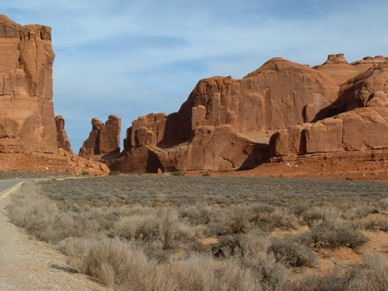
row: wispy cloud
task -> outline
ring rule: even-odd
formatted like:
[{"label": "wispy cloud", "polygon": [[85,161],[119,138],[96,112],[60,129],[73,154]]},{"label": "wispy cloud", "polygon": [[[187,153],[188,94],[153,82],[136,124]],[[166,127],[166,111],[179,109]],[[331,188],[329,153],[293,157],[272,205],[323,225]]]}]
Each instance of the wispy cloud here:
[{"label": "wispy cloud", "polygon": [[3,4],[2,12],[21,24],[39,23],[51,26],[53,30],[53,43],[56,54],[55,71],[55,112],[65,116],[69,135],[76,152],[90,131],[90,119],[95,116],[105,120],[109,114],[117,114],[123,118],[123,128],[129,127],[133,119],[153,111],[162,111],[168,113],[178,110],[199,79],[216,75],[230,75],[239,78],[254,70],[270,58],[279,56],[298,62],[314,65],[324,62],[327,54],[343,52],[350,62],[368,55],[388,54],[388,40],[386,35],[388,2],[384,0],[363,1],[359,0],[307,0],[291,1],[273,0],[211,1],[151,0],[135,1],[113,0],[54,1],[44,0],[14,0]]}]

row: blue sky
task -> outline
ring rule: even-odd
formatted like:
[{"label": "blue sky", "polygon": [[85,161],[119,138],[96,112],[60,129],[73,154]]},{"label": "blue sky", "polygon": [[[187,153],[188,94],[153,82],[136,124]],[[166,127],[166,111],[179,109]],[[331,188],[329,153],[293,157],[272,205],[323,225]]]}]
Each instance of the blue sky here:
[{"label": "blue sky", "polygon": [[327,54],[343,52],[350,63],[365,56],[388,55],[387,15],[388,1],[384,0],[293,0],[242,0],[238,1],[224,0],[140,0],[84,0],[80,1],[66,0],[14,0],[3,1],[0,13],[23,25],[37,23],[51,26],[53,30],[53,44],[56,55],[54,67],[54,95],[55,115],[62,114],[66,121],[66,128],[75,152],[77,152],[91,130],[90,118],[97,117],[105,122],[111,113],[122,117],[123,136],[134,118],[153,112],[176,112],[200,79],[218,75],[240,78],[259,67],[270,58],[279,56],[303,64],[317,65],[325,62]]}]

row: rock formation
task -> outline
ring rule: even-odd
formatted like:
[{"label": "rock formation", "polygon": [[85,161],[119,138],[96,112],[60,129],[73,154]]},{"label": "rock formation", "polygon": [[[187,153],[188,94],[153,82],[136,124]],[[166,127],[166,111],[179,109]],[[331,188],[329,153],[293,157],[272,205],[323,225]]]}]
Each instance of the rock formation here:
[{"label": "rock formation", "polygon": [[334,153],[340,154],[357,151],[362,152],[377,150],[388,150],[388,61],[384,61],[374,66],[350,80],[341,86],[339,98],[344,104],[344,112],[333,117],[322,120],[315,123],[308,123],[277,132],[272,138],[271,146],[272,150],[272,155],[277,157],[295,155]]},{"label": "rock formation", "polygon": [[43,25],[29,25],[23,26],[14,22],[4,15],[0,15],[0,156],[0,171],[37,172],[56,173],[104,175],[110,172],[107,166],[97,162],[72,155],[70,144],[64,126],[64,121],[62,117],[54,118],[52,77],[53,65],[55,55],[52,48],[51,37],[51,28]]},{"label": "rock formation", "polygon": [[67,133],[65,129],[65,122],[64,118],[60,115],[55,117],[56,126],[57,132],[57,147],[71,153],[73,153],[69,139]]},{"label": "rock formation", "polygon": [[5,152],[17,152],[30,151],[55,153],[57,150],[56,131],[52,98],[53,94],[52,83],[52,67],[55,57],[51,43],[51,28],[43,25],[30,25],[22,26],[10,20],[5,15],[0,15],[0,104],[0,151]]},{"label": "rock formation", "polygon": [[91,121],[92,125],[92,131],[91,131],[88,139],[84,142],[79,154],[80,156],[85,157],[89,157],[99,155],[116,154],[120,152],[120,143],[121,121],[119,117],[111,114],[105,124],[97,118],[93,118]]},{"label": "rock formation", "polygon": [[[355,81],[357,90],[349,89],[352,85],[347,80],[366,74],[388,60],[380,56],[349,64],[343,54],[330,55],[322,66],[312,67],[298,64],[279,58],[272,59],[259,68],[242,79],[236,80],[231,77],[217,77],[201,80],[177,113],[166,115],[162,113],[139,117],[127,131],[124,149],[119,158],[110,164],[112,169],[127,172],[148,172],[184,170],[219,170],[252,168],[265,161],[272,155],[305,154],[310,147],[305,143],[308,137],[304,135],[309,127],[316,128],[320,125],[335,126],[331,123],[339,122],[341,117],[333,118],[338,114],[359,106],[362,101],[369,102],[370,94],[376,95],[375,102],[384,103],[383,92],[370,92],[368,85]],[[330,127],[320,132],[326,134],[328,142],[332,147],[331,140],[336,133]],[[317,146],[324,146],[323,141],[316,141]],[[356,111],[349,114],[357,114]]]}]

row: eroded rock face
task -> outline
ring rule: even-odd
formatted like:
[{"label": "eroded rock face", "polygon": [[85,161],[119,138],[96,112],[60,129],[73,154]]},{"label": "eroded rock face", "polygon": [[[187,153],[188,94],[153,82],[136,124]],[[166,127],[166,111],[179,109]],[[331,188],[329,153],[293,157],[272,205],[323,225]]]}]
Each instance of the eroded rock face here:
[{"label": "eroded rock face", "polygon": [[55,118],[57,133],[57,144],[58,148],[60,148],[68,152],[73,153],[69,139],[67,133],[65,129],[65,122],[64,118],[60,115],[59,115],[55,117]]},{"label": "eroded rock face", "polygon": [[156,171],[160,169],[164,171],[204,169],[221,170],[251,168],[266,160],[269,153],[268,147],[270,135],[273,131],[306,122],[311,122],[325,118],[331,105],[338,99],[339,86],[331,78],[315,69],[279,58],[275,58],[265,63],[262,67],[239,80],[228,77],[217,77],[201,80],[177,113],[169,114],[150,114],[134,121],[132,127],[128,129],[124,151],[112,166],[115,170],[135,172]]},{"label": "eroded rock face", "polygon": [[5,15],[0,15],[0,134],[0,151],[4,153],[21,152],[29,151],[55,153],[57,150],[56,129],[52,99],[53,95],[52,82],[52,67],[55,55],[52,49],[51,38],[51,28],[43,25],[30,25],[22,26],[10,20]]},{"label": "eroded rock face", "polygon": [[107,166],[98,162],[81,158],[72,154],[70,143],[64,127],[64,119],[59,115],[55,120],[53,106],[52,67],[55,55],[52,49],[51,38],[51,28],[43,25],[30,25],[22,26],[9,19],[4,15],[0,15],[0,149],[1,171],[37,172],[50,173],[105,175],[109,173]]},{"label": "eroded rock face", "polygon": [[271,147],[273,156],[284,156],[323,153],[338,153],[342,152],[376,150],[388,149],[388,62],[380,62],[380,63],[354,78],[350,80],[341,87],[340,93],[340,97],[347,102],[345,104],[348,111],[331,118],[327,118],[312,124],[305,124],[278,132],[272,138]]},{"label": "eroded rock face", "polygon": [[120,140],[121,124],[121,120],[118,116],[114,115],[110,115],[105,123],[105,124],[97,118],[93,118],[91,121],[92,125],[92,131],[91,131],[88,139],[84,142],[79,154],[80,156],[85,157],[90,157],[96,155],[100,155],[111,154],[120,152]]},{"label": "eroded rock face", "polygon": [[378,56],[349,64],[343,54],[330,55],[324,64],[312,68],[279,58],[274,58],[241,80],[236,80],[230,77],[215,77],[201,80],[177,113],[169,114],[151,114],[137,119],[127,131],[127,136],[123,153],[111,165],[112,169],[127,172],[152,172],[186,170],[223,170],[252,168],[266,161],[271,157],[298,156],[325,153],[342,153],[352,151],[370,151],[388,148],[387,132],[387,93],[386,58]]}]

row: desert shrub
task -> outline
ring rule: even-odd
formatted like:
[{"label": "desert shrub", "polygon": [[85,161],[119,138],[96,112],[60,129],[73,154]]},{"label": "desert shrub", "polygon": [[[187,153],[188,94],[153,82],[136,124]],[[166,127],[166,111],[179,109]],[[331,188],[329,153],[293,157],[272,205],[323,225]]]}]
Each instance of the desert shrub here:
[{"label": "desert shrub", "polygon": [[261,285],[256,276],[250,269],[243,268],[237,260],[218,261],[207,255],[201,255],[193,253],[182,259],[159,264],[147,258],[141,250],[128,243],[113,239],[79,239],[69,238],[60,244],[61,250],[68,255],[68,262],[76,271],[93,276],[109,286],[113,287],[118,286],[128,290],[227,290],[262,290]]},{"label": "desert shrub", "polygon": [[208,171],[204,171],[202,174],[203,177],[210,177],[211,175],[212,174]]},{"label": "desert shrub", "polygon": [[215,257],[222,258],[230,258],[234,256],[241,255],[242,247],[241,249],[240,240],[240,235],[236,234],[232,234],[234,235],[229,235],[221,236],[219,239],[219,243],[212,247],[212,252]]},{"label": "desert shrub", "polygon": [[117,219],[112,231],[113,236],[118,236],[130,240],[155,241],[160,241],[162,249],[176,248],[181,241],[191,240],[198,235],[196,229],[184,223],[179,221],[178,212],[174,209],[161,208],[159,209],[148,209],[138,214],[132,213],[128,216],[122,216]]},{"label": "desert shrub", "polygon": [[276,238],[272,238],[270,247],[269,248],[274,254],[277,262],[280,262],[293,267],[299,267],[306,266],[311,267],[315,264],[317,257],[314,251],[306,246],[298,243],[290,237],[282,239]]},{"label": "desert shrub", "polygon": [[250,220],[257,228],[266,231],[272,231],[277,228],[284,229],[296,229],[298,226],[298,220],[296,216],[286,208],[269,206],[270,205],[255,205],[251,207],[252,216]]},{"label": "desert shrub", "polygon": [[178,210],[180,215],[183,219],[187,219],[190,224],[195,225],[206,225],[210,223],[210,217],[212,209],[209,207],[201,206],[195,205],[197,206],[192,206],[180,207],[182,208]]},{"label": "desert shrub", "polygon": [[155,273],[156,263],[147,259],[147,258],[141,250],[135,248],[132,244],[115,239],[79,238],[70,238],[61,242],[59,246],[62,251],[68,256],[68,264],[73,267],[75,271],[89,275],[99,279],[109,286],[117,286],[130,285],[132,290],[152,290],[152,279]]},{"label": "desert shrub", "polygon": [[113,230],[114,235],[123,238],[130,240],[132,239],[151,240],[157,239],[159,235],[159,223],[158,218],[155,213],[150,213],[148,214],[142,215],[120,216],[114,225]]},{"label": "desert shrub", "polygon": [[246,268],[253,270],[253,271],[264,290],[283,290],[288,282],[289,273],[285,266],[278,262],[276,260],[272,252],[269,251],[271,244],[271,239],[269,235],[259,230],[255,230],[241,236],[240,244],[242,249],[241,264]]},{"label": "desert shrub", "polygon": [[378,213],[378,211],[375,207],[370,204],[358,204],[346,210],[342,215],[346,220],[353,220],[363,218],[368,216],[369,214]]},{"label": "desert shrub", "polygon": [[377,253],[377,254],[367,256],[365,259],[366,265],[359,269],[357,274],[352,281],[349,287],[349,290],[388,290],[388,261],[385,255]]},{"label": "desert shrub", "polygon": [[291,290],[306,291],[338,291],[349,290],[349,286],[353,283],[352,282],[358,274],[358,266],[350,267],[344,270],[342,269],[336,268],[329,273],[325,275],[317,274],[304,276],[301,280],[293,283],[290,287]]},{"label": "desert shrub", "polygon": [[251,270],[243,268],[241,266],[237,261],[233,260],[222,261],[216,260],[209,256],[196,254],[195,253],[183,260],[174,261],[170,264],[165,264],[160,267],[157,272],[157,283],[160,279],[162,282],[167,278],[171,278],[169,288],[161,290],[190,290],[194,291],[201,290],[258,290],[262,290],[260,283],[256,279],[254,274]]},{"label": "desert shrub", "polygon": [[310,231],[305,233],[298,236],[300,241],[309,246],[320,247],[335,248],[345,246],[352,248],[355,248],[364,244],[370,239],[359,230],[354,228],[351,223],[345,221],[339,218],[331,221],[317,222],[311,227]]},{"label": "desert shrub", "polygon": [[332,207],[331,207],[314,206],[302,212],[301,215],[306,224],[311,227],[320,221],[332,221],[340,217],[342,213],[336,208]]},{"label": "desert shrub", "polygon": [[12,203],[8,205],[7,210],[11,222],[18,226],[25,228],[31,235],[40,240],[53,243],[58,242],[67,237],[72,236],[78,236],[87,235],[98,231],[99,227],[98,223],[92,219],[89,219],[88,213],[61,212],[54,201],[39,193],[39,189],[34,184],[26,182],[23,186],[20,192],[12,196]]},{"label": "desert shrub", "polygon": [[120,171],[115,170],[111,170],[109,173],[110,176],[115,176],[120,175]]},{"label": "desert shrub", "polygon": [[174,176],[185,176],[185,172],[183,171],[177,171],[170,173]]},{"label": "desert shrub", "polygon": [[334,268],[331,272],[325,275],[319,274],[309,275],[304,277],[300,280],[292,284],[293,286],[289,289],[296,290],[317,290],[315,291],[325,290],[329,291],[336,290],[388,290],[388,262],[384,254],[374,254],[376,255],[365,257],[366,265],[358,265],[340,269],[339,267]]},{"label": "desert shrub", "polygon": [[355,227],[362,228],[373,231],[381,231],[388,232],[388,217],[383,215],[380,215],[372,217],[367,217],[363,219],[359,219],[352,222]]}]

